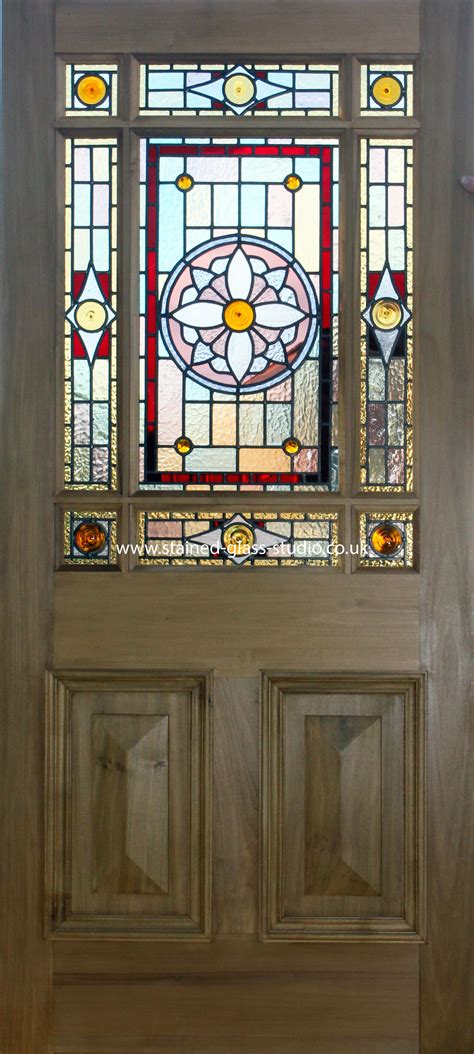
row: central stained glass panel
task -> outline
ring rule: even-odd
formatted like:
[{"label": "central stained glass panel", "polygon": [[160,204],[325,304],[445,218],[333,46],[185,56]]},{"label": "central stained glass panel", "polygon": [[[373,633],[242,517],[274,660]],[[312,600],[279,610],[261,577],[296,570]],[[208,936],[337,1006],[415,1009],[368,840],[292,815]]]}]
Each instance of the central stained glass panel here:
[{"label": "central stained glass panel", "polygon": [[335,141],[307,139],[152,139],[141,142],[141,262],[140,321],[141,417],[140,486],[163,490],[335,490],[338,486],[337,422],[338,198],[338,147]]}]

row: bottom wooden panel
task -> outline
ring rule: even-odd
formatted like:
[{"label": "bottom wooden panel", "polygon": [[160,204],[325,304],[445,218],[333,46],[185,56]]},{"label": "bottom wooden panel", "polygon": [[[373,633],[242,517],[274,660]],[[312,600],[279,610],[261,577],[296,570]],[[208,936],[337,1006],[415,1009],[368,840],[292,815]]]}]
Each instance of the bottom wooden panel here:
[{"label": "bottom wooden panel", "polygon": [[[166,954],[156,946],[122,945],[121,976],[88,974],[101,957],[84,945],[56,947],[55,961],[64,969],[82,971],[55,975],[54,1054],[216,1054],[349,1054],[418,1054],[418,951],[417,947],[264,945],[242,940],[200,945],[167,945]],[[102,967],[113,967],[112,949],[103,947]],[[149,976],[141,972],[146,962]]]}]

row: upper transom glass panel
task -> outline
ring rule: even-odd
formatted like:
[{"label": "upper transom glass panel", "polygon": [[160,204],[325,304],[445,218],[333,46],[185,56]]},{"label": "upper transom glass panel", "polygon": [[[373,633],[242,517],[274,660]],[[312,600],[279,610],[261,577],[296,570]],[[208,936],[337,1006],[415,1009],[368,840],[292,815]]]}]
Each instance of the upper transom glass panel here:
[{"label": "upper transom glass panel", "polygon": [[190,114],[216,117],[233,116],[337,116],[339,107],[338,88],[339,68],[337,64],[287,64],[194,63],[190,64],[141,64],[140,87],[140,113],[173,116],[185,112]]}]

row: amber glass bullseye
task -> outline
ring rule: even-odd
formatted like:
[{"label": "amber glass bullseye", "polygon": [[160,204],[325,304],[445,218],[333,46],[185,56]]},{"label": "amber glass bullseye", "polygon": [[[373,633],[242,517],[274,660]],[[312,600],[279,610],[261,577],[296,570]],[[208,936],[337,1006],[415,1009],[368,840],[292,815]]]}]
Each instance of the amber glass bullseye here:
[{"label": "amber glass bullseye", "polygon": [[85,554],[98,553],[105,547],[106,541],[106,534],[100,523],[89,521],[82,521],[76,528],[74,534],[74,544],[79,551]]},{"label": "amber glass bullseye", "polygon": [[394,556],[400,549],[403,543],[403,536],[401,531],[395,523],[385,522],[376,525],[373,529],[370,535],[370,544],[374,552],[378,555],[389,557]]},{"label": "amber glass bullseye", "polygon": [[76,92],[77,96],[82,103],[90,107],[94,107],[100,104],[106,96],[108,91],[108,87],[105,81],[101,76],[94,74],[89,74],[80,78],[76,85]]},{"label": "amber glass bullseye", "polygon": [[284,185],[286,189],[292,192],[296,192],[300,189],[302,185],[302,181],[301,177],[296,174],[289,174],[284,180]]},{"label": "amber glass bullseye", "polygon": [[400,99],[403,90],[400,81],[395,77],[391,75],[377,77],[372,86],[372,93],[375,100],[382,106],[388,107],[395,105]]},{"label": "amber glass bullseye", "polygon": [[283,442],[282,446],[285,453],[290,456],[293,456],[297,454],[301,448],[301,445],[298,439],[294,437],[289,437]]},{"label": "amber glass bullseye", "polygon": [[187,455],[191,452],[193,448],[193,444],[191,440],[186,436],[181,436],[176,440],[175,444],[175,448],[178,453],[183,456]]},{"label": "amber glass bullseye", "polygon": [[184,192],[188,191],[192,188],[194,184],[194,180],[190,175],[186,173],[182,173],[176,180],[176,185],[180,190]]},{"label": "amber glass bullseye", "polygon": [[229,329],[238,332],[246,331],[252,325],[255,315],[253,307],[247,301],[241,300],[234,300],[227,305],[224,311],[224,320]]},{"label": "amber glass bullseye", "polygon": [[245,555],[253,545],[255,538],[254,532],[249,526],[240,523],[228,526],[223,533],[223,543],[225,548],[235,556]]},{"label": "amber glass bullseye", "polygon": [[373,306],[371,314],[373,323],[376,328],[389,331],[397,328],[400,324],[402,320],[402,313],[400,305],[396,300],[389,298],[385,298],[376,302]]}]

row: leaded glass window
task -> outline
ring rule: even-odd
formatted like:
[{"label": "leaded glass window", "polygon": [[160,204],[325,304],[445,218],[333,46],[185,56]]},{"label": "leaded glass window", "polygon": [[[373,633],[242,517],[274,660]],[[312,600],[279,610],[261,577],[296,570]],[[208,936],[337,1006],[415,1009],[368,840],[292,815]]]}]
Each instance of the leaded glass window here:
[{"label": "leaded glass window", "polygon": [[[118,569],[150,566],[245,567],[302,565],[334,571],[416,568],[417,548],[415,392],[414,207],[416,116],[416,68],[410,57],[299,61],[189,57],[189,62],[126,56],[112,62],[80,55],[62,65],[60,132],[64,179],[61,227],[64,232],[64,340],[64,418],[62,535],[58,548],[60,566]],[[361,550],[342,559],[343,518],[331,495],[343,494],[352,513],[352,540]],[[226,538],[258,538],[262,550],[239,558],[228,549]],[[383,495],[383,513],[354,504],[364,495]],[[208,511],[213,493],[233,494],[227,505]],[[128,559],[121,545],[123,536],[142,548]],[[252,511],[253,493],[262,511]]]}]

